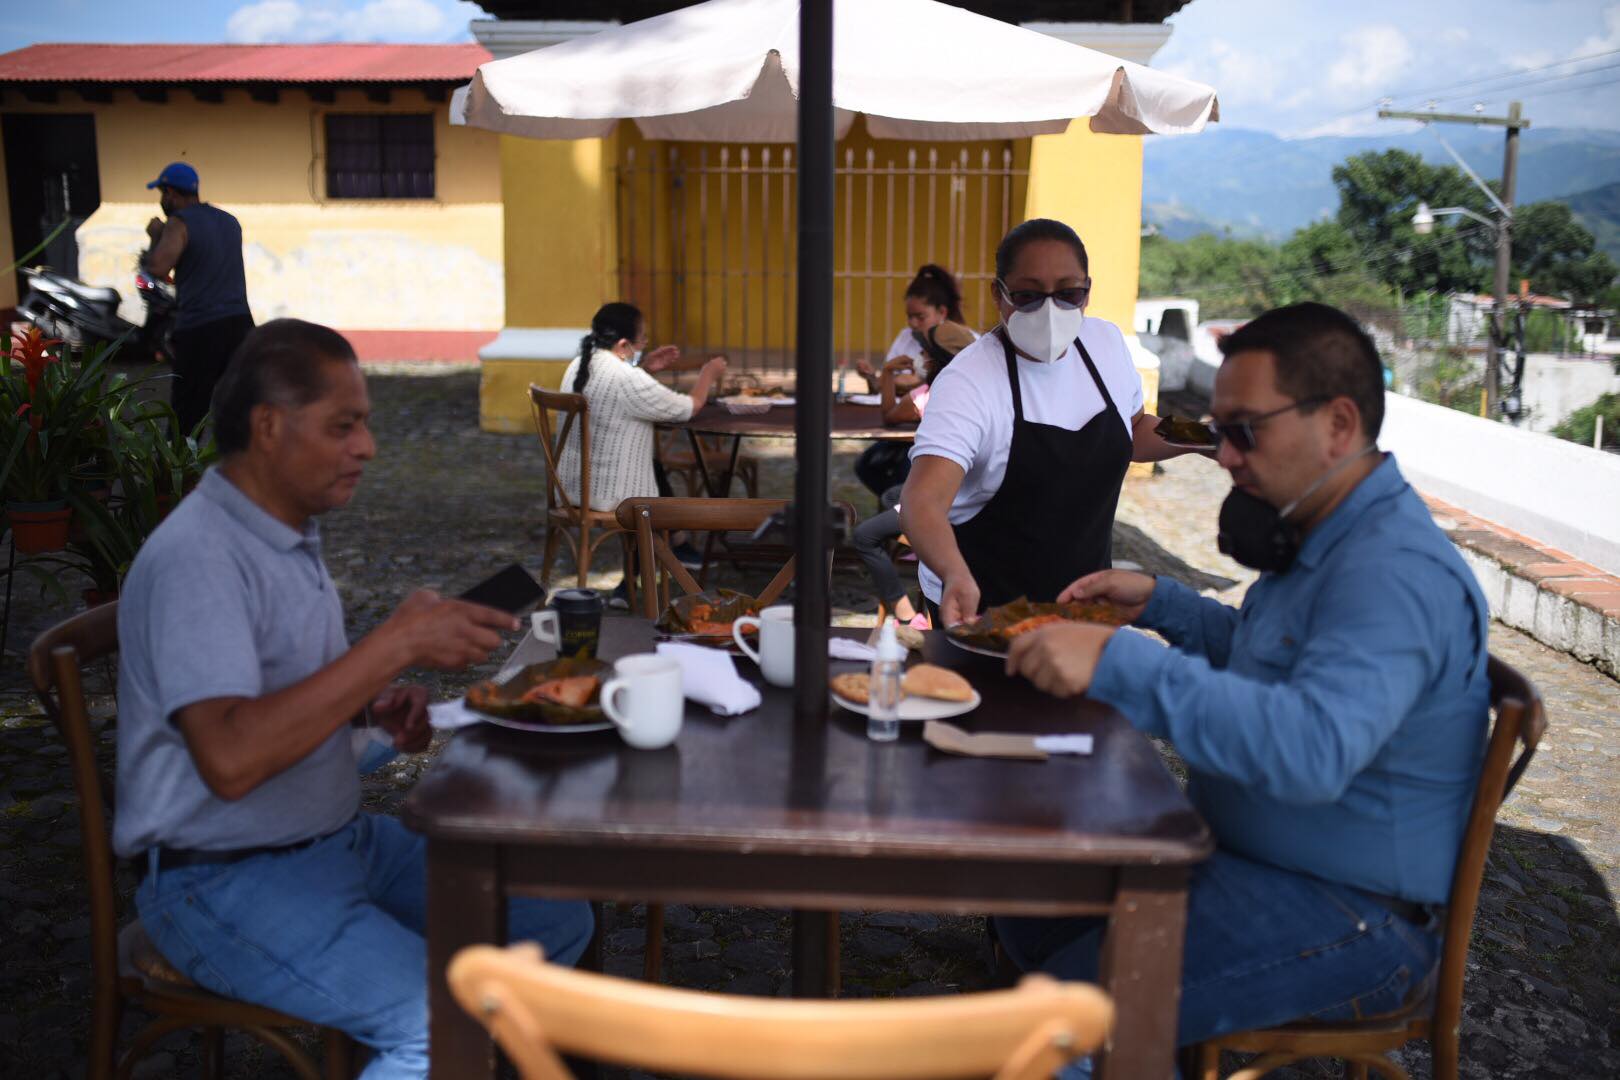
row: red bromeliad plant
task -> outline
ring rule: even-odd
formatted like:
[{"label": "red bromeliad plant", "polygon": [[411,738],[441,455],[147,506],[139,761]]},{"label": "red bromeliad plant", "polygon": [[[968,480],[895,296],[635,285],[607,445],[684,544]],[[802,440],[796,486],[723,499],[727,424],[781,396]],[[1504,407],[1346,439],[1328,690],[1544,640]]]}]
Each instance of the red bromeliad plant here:
[{"label": "red bromeliad plant", "polygon": [[109,387],[104,351],[96,351],[77,363],[63,360],[58,342],[45,338],[38,328],[33,327],[1,345],[4,370],[0,372],[0,497],[8,504],[61,504],[78,484],[88,481],[99,442],[104,442],[102,413]]}]

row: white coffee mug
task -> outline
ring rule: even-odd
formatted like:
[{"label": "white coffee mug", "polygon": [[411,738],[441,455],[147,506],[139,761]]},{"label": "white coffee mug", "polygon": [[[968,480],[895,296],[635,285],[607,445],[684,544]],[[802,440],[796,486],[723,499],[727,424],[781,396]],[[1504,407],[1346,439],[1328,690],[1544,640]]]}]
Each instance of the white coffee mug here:
[{"label": "white coffee mug", "polygon": [[624,740],[634,748],[657,749],[672,745],[681,730],[685,706],[681,666],[675,659],[653,654],[640,654],[620,658],[614,665],[614,674],[601,687],[600,700],[604,713],[617,725]]},{"label": "white coffee mug", "polygon": [[[794,615],[792,606],[780,605],[764,609],[759,617],[745,616],[736,619],[733,624],[733,637],[739,648],[758,664],[767,682],[779,687],[791,687],[794,682]],[[757,627],[760,643],[757,651],[745,640],[743,632],[747,626]]]}]

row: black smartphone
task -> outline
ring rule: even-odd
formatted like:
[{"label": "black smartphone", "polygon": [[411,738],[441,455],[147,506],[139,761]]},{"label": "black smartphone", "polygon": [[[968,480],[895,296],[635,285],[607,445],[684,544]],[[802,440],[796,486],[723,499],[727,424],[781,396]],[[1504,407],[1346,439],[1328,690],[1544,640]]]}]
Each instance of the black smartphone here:
[{"label": "black smartphone", "polygon": [[516,615],[543,602],[547,591],[520,565],[513,563],[461,594],[460,599]]}]

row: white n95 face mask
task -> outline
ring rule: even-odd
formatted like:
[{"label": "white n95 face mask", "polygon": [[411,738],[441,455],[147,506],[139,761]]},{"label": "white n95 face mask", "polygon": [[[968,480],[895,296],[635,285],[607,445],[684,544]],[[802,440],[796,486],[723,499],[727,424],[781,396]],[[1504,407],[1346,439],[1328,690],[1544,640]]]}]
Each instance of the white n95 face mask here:
[{"label": "white n95 face mask", "polygon": [[1060,308],[1052,297],[1047,297],[1040,307],[1033,312],[1013,311],[1006,321],[1006,329],[1011,340],[1017,348],[1035,359],[1049,363],[1058,359],[1079,334],[1084,322],[1084,308]]}]

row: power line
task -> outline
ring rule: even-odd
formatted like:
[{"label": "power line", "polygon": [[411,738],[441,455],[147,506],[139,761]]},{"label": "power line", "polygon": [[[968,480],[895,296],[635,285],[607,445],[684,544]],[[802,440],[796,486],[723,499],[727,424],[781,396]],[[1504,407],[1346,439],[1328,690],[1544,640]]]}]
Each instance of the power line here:
[{"label": "power line", "polygon": [[1483,93],[1492,97],[1503,96],[1519,96],[1524,88],[1582,78],[1589,75],[1620,69],[1620,62],[1586,68],[1580,71],[1542,77],[1514,83],[1497,88],[1431,99],[1439,103],[1444,103],[1467,100],[1480,97]]},{"label": "power line", "polygon": [[[1395,101],[1404,101],[1457,91],[1476,84],[1515,79],[1575,63],[1580,63],[1609,56],[1620,54],[1620,48],[1565,59],[1537,67],[1515,69],[1486,76],[1481,76],[1455,83],[1419,90],[1393,92],[1386,96]],[[1351,111],[1356,112],[1376,106],[1383,99],[1379,99]],[[1567,75],[1583,74],[1585,72],[1572,72]],[[1465,92],[1455,96],[1468,96]]]}]

